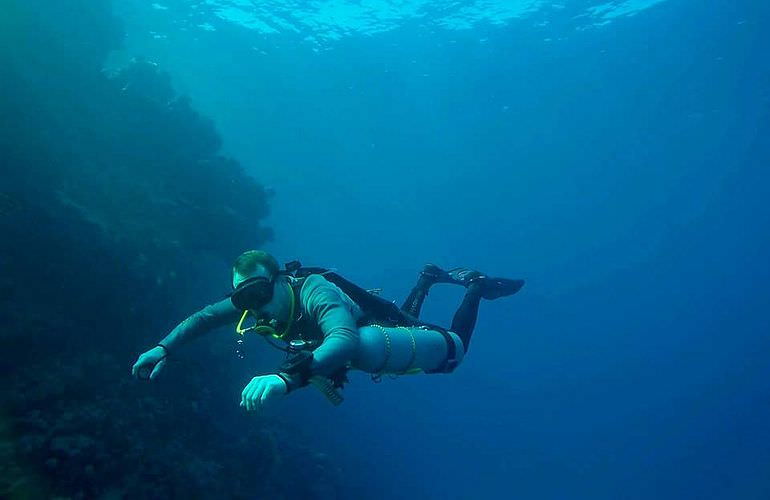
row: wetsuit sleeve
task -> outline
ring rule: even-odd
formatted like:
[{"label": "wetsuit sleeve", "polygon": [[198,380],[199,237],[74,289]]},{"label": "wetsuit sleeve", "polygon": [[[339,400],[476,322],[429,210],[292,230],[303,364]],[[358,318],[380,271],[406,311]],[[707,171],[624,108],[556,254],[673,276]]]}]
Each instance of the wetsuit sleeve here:
[{"label": "wetsuit sleeve", "polygon": [[355,304],[337,287],[319,275],[312,275],[306,279],[300,294],[300,300],[305,311],[319,326],[323,334],[323,340],[320,346],[314,350],[311,368],[311,373],[329,376],[347,364],[355,355],[359,340],[355,314]]},{"label": "wetsuit sleeve", "polygon": [[191,315],[175,327],[161,343],[166,346],[172,351],[177,347],[214,329],[236,322],[240,316],[240,311],[234,307],[229,298],[207,306]]}]

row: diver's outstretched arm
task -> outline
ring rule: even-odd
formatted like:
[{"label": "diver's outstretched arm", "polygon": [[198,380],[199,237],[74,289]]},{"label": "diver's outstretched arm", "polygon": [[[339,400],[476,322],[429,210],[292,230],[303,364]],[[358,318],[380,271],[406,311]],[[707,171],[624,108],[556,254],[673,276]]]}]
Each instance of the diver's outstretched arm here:
[{"label": "diver's outstretched arm", "polygon": [[218,302],[207,306],[191,315],[175,327],[160,343],[169,351],[173,352],[183,345],[215,329],[236,322],[242,313],[233,305],[231,300],[228,298]]},{"label": "diver's outstretched arm", "polygon": [[179,324],[155,347],[140,355],[132,370],[132,375],[138,378],[154,379],[165,365],[165,359],[172,352],[176,351],[183,345],[202,335],[215,329],[238,320],[240,313],[233,305],[229,298],[207,306],[193,314]]}]

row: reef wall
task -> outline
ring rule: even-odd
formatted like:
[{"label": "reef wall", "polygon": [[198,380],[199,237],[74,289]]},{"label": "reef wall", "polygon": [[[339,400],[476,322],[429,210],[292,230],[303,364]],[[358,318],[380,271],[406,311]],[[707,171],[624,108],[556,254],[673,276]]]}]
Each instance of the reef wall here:
[{"label": "reef wall", "polygon": [[269,193],[234,160],[220,155],[220,139],[211,121],[197,114],[188,100],[174,92],[168,76],[153,63],[139,59],[112,75],[101,69],[107,55],[119,46],[123,34],[107,0],[12,0],[3,3],[0,32],[0,371],[3,381],[0,396],[0,497],[6,498],[213,498],[327,498],[336,486],[335,472],[325,459],[282,434],[286,429],[219,408],[234,406],[230,392],[217,389],[241,383],[224,360],[224,348],[205,351],[206,366],[188,357],[182,370],[170,371],[165,382],[151,387],[128,377],[132,360],[189,310],[192,298],[201,299],[200,289],[212,289],[211,263],[221,271],[241,250],[261,246],[272,234],[262,223],[269,210]]}]

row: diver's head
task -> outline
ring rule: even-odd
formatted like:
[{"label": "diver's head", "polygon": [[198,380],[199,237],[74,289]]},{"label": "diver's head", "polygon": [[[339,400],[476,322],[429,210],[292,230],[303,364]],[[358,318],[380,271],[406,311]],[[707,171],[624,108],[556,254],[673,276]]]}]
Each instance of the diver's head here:
[{"label": "diver's head", "polygon": [[[281,273],[277,260],[267,252],[252,250],[244,253],[237,258],[233,266],[232,282],[234,290],[231,296],[232,304],[243,313],[235,331],[242,335],[250,331],[279,338],[283,338],[289,332],[294,319],[296,308],[296,299],[287,278]],[[249,326],[245,325],[248,316],[252,316],[256,322]]]},{"label": "diver's head", "polygon": [[233,264],[232,283],[234,291],[231,297],[233,305],[240,310],[254,310],[262,308],[272,300],[279,273],[279,266],[277,260],[267,252],[256,250],[250,250],[240,255]]},{"label": "diver's head", "polygon": [[248,279],[255,277],[264,277],[273,280],[279,274],[280,268],[278,262],[272,255],[267,252],[259,250],[249,250],[240,255],[235,261],[233,265],[233,288],[237,288],[241,283]]}]

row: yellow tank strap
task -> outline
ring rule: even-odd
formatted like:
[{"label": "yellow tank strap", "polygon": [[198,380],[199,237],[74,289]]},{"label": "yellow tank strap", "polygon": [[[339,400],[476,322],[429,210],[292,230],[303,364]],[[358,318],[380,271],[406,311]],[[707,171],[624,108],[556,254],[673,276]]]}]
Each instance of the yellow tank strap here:
[{"label": "yellow tank strap", "polygon": [[413,375],[423,373],[422,368],[411,368],[416,356],[416,340],[413,332],[410,328],[401,326],[397,327],[399,329],[403,329],[410,335],[412,350],[410,360],[405,370],[398,372],[385,372],[388,362],[392,352],[391,340],[386,328],[381,325],[373,324],[371,326],[380,330],[384,336],[386,352],[385,355],[385,359],[380,369],[376,373],[372,374],[372,380],[379,381],[383,375],[388,375],[394,377],[401,375]]}]

